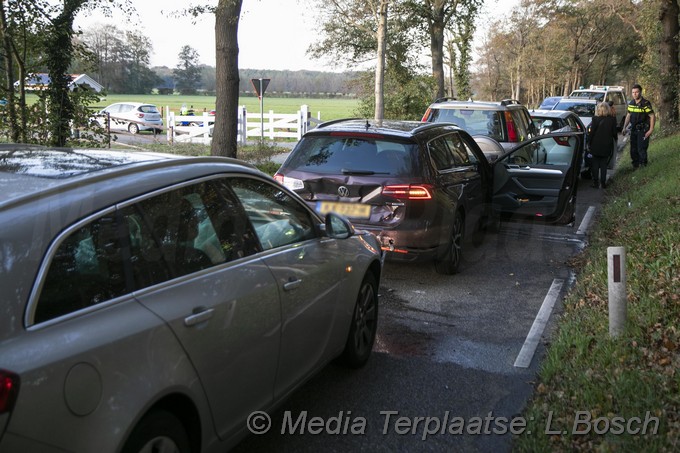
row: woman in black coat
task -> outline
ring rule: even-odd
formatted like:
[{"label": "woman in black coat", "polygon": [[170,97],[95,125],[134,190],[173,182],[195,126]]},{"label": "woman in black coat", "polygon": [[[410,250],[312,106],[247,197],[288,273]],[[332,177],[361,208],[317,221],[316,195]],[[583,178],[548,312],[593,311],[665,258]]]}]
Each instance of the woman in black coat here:
[{"label": "woman in black coat", "polygon": [[600,102],[597,106],[591,125],[588,140],[590,151],[592,158],[591,168],[593,181],[593,187],[597,188],[601,187],[605,189],[606,185],[607,168],[609,160],[613,155],[618,138],[616,123],[616,118],[612,116],[610,106],[605,102]]}]

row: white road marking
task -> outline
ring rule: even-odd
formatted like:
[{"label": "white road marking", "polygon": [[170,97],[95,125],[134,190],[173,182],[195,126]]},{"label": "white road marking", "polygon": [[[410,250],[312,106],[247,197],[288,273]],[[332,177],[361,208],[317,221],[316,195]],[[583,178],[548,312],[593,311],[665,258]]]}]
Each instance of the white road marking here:
[{"label": "white road marking", "polygon": [[594,206],[590,206],[587,211],[583,218],[582,222],[580,223],[579,227],[576,232],[577,235],[581,234],[585,234],[589,227],[593,216],[595,211],[595,207]]},{"label": "white road marking", "polygon": [[514,366],[520,368],[528,368],[532,360],[541,337],[546,326],[556,301],[564,282],[562,279],[554,279],[550,289],[545,297],[541,307],[536,317],[522,348],[517,357]]}]

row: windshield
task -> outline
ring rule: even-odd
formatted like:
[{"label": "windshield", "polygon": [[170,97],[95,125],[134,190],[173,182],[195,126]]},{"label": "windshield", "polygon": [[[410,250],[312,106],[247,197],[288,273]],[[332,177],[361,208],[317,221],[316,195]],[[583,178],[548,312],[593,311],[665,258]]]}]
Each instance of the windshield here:
[{"label": "windshield", "polygon": [[562,110],[571,111],[575,113],[580,117],[593,117],[595,113],[596,104],[592,102],[588,103],[576,100],[570,100],[566,101],[562,100],[556,105],[553,110]]},{"label": "windshield", "polygon": [[604,92],[594,91],[575,91],[570,94],[570,97],[580,97],[594,99],[601,102],[604,98]]},{"label": "windshield", "polygon": [[432,117],[430,121],[435,122],[448,122],[453,123],[473,135],[484,135],[489,136],[499,141],[507,141],[508,139],[504,136],[501,125],[502,121],[500,116],[501,112],[490,110],[476,110],[468,108],[455,109],[449,108],[441,108],[439,109],[433,109]]},{"label": "windshield", "polygon": [[160,113],[155,105],[143,105],[139,107],[139,109],[140,111],[146,113]]}]

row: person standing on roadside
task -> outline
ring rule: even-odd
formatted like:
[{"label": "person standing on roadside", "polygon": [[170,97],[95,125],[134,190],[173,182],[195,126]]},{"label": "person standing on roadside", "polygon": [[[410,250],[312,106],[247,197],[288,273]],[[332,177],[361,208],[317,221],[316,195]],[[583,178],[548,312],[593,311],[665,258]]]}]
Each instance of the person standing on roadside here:
[{"label": "person standing on roadside", "polygon": [[648,162],[647,152],[649,144],[649,139],[653,131],[655,124],[655,115],[650,101],[642,97],[642,86],[636,83],[632,88],[632,95],[633,99],[629,102],[627,109],[627,115],[624,122],[623,134],[627,134],[627,127],[631,125],[630,136],[630,153],[634,170],[641,166],[646,166]]},{"label": "person standing on roadside", "polygon": [[593,183],[592,186],[596,188],[606,188],[607,169],[608,163],[614,152],[618,134],[616,124],[616,118],[611,115],[611,108],[608,103],[603,101],[597,104],[594,117],[591,123],[591,128],[588,138],[591,155],[592,153],[591,167]]}]

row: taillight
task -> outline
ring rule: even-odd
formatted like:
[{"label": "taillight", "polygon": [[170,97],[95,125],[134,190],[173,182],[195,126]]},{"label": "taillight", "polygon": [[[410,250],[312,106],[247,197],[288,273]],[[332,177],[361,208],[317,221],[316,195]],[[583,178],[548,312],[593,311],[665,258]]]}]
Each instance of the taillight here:
[{"label": "taillight", "polygon": [[136,113],[136,116],[139,118],[144,118],[144,113]]},{"label": "taillight", "polygon": [[431,108],[428,108],[423,116],[421,120],[421,122],[427,122],[429,118],[431,112]]},{"label": "taillight", "polygon": [[424,185],[388,185],[383,188],[382,193],[385,196],[393,197],[398,199],[419,200],[427,200],[432,199],[431,190],[432,186]]},{"label": "taillight", "polygon": [[291,190],[300,190],[304,188],[304,183],[302,180],[295,178],[287,177],[277,172],[274,176],[275,180]]},{"label": "taillight", "polygon": [[567,136],[563,136],[565,137],[553,137],[554,141],[559,145],[564,146],[569,146],[569,137]]},{"label": "taillight", "polygon": [[0,369],[0,414],[2,414],[11,411],[18,395],[19,385],[19,378],[16,374]]},{"label": "taillight", "polygon": [[516,142],[520,141],[518,138],[517,130],[510,112],[506,111],[505,113],[505,117],[509,142]]}]

